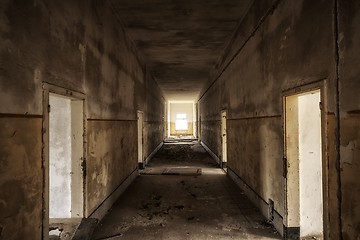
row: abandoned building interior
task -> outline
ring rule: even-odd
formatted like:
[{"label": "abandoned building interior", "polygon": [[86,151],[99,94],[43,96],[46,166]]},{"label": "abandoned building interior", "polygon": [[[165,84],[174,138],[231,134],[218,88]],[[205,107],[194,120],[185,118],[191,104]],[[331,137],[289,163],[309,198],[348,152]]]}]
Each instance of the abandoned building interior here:
[{"label": "abandoned building interior", "polygon": [[285,238],[360,240],[360,1],[334,0],[185,0],[181,1],[161,0],[0,0],[0,240],[35,239],[48,239],[52,219],[94,219],[100,222],[122,193],[138,182],[140,172],[146,170],[157,152],[163,150],[166,140],[188,138],[195,142],[193,147],[206,149],[216,166],[238,186],[232,191],[242,191],[263,216],[270,221],[279,236]]}]

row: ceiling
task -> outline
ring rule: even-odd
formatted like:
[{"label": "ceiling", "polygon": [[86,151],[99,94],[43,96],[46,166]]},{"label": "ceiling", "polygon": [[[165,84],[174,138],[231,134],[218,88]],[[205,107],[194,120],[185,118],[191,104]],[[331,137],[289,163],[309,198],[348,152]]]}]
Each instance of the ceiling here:
[{"label": "ceiling", "polygon": [[238,23],[246,13],[252,0],[129,0],[112,0],[110,4],[119,17],[131,39],[135,42],[140,55],[149,70],[160,86],[167,100],[195,100],[208,79],[209,73],[223,52]]}]

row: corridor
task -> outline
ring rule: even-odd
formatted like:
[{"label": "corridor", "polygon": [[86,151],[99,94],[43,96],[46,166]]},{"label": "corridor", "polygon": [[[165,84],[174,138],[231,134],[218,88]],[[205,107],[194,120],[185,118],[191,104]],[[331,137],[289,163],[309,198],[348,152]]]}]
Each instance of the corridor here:
[{"label": "corridor", "polygon": [[140,170],[140,175],[112,207],[107,215],[95,230],[92,240],[109,239],[140,239],[144,240],[159,239],[281,239],[274,228],[270,226],[242,192],[228,177],[197,141],[190,142],[177,142],[165,143],[144,170]]},{"label": "corridor", "polygon": [[0,0],[0,240],[78,240],[90,229],[93,240],[134,239],[275,239],[360,240],[360,1],[320,0],[186,0],[182,1],[166,0]]}]

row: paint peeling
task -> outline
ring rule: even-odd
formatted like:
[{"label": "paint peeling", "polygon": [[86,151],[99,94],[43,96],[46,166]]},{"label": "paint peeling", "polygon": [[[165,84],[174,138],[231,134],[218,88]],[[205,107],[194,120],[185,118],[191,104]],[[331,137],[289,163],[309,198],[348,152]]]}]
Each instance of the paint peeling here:
[{"label": "paint peeling", "polygon": [[351,165],[353,161],[354,158],[355,160],[355,156],[359,156],[360,154],[360,150],[358,147],[357,149],[356,143],[355,141],[351,141],[347,146],[341,146],[340,149],[341,160],[341,164],[349,164]]}]

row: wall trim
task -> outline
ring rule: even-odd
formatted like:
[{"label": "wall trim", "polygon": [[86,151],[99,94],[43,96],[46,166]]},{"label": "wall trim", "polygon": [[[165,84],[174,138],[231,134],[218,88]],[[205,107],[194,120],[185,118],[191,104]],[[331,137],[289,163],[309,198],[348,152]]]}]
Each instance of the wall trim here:
[{"label": "wall trim", "polygon": [[[255,206],[259,209],[263,216],[267,219],[269,219],[269,204],[263,199],[249,186],[229,167],[227,167],[227,172],[229,177],[237,184],[239,188],[243,190],[245,194]],[[276,229],[280,234],[280,235],[284,237],[284,231],[283,218],[275,209],[273,212],[273,218],[272,223]]]},{"label": "wall trim", "polygon": [[106,119],[92,118],[88,118],[87,121],[94,121],[103,122],[103,121],[110,122],[108,121],[113,122],[135,122],[138,120],[130,119]]},{"label": "wall trim", "polygon": [[270,115],[268,116],[249,116],[245,117],[233,118],[228,118],[227,121],[233,121],[246,120],[261,119],[276,118],[280,118],[283,116],[281,115]]},{"label": "wall trim", "polygon": [[41,118],[39,119],[43,118],[43,115],[31,114],[23,114],[7,113],[0,113],[0,118]]},{"label": "wall trim", "polygon": [[118,199],[121,195],[129,186],[135,179],[138,175],[138,168],[136,168],[116,189],[116,190],[111,193],[96,209],[96,210],[91,213],[87,218],[93,218],[98,219],[98,222],[100,222],[108,212],[108,211]]},{"label": "wall trim", "polygon": [[[229,56],[229,53],[229,52],[222,55],[221,56],[216,64],[219,64],[220,59],[221,60],[222,60],[226,63],[220,65],[218,70],[215,69],[218,73],[206,88],[201,91],[199,95],[198,101],[200,101],[220,78],[236,58],[242,51],[255,34],[258,33],[261,28],[264,24],[267,18],[273,14],[273,13],[277,8],[281,1],[282,0],[276,0],[260,18],[251,31],[245,38],[243,42],[240,47],[235,52],[232,56]],[[240,24],[236,27],[235,31],[235,35],[233,35],[225,48],[225,52],[231,45],[231,41],[237,37],[236,33],[241,26]],[[246,16],[249,12],[251,7],[251,5],[247,11]],[[230,60],[225,60],[228,58],[228,56]],[[210,70],[212,71],[214,68]]]},{"label": "wall trim", "polygon": [[222,162],[216,154],[202,141],[200,141],[200,143],[211,156],[220,166],[222,163]]},{"label": "wall trim", "polygon": [[144,168],[147,164],[148,164],[153,157],[160,149],[163,145],[164,143],[164,141],[160,142],[159,144],[152,152],[145,160],[143,164],[145,164]]},{"label": "wall trim", "polygon": [[284,238],[290,240],[296,240],[300,239],[300,227],[285,227],[284,225]]}]

